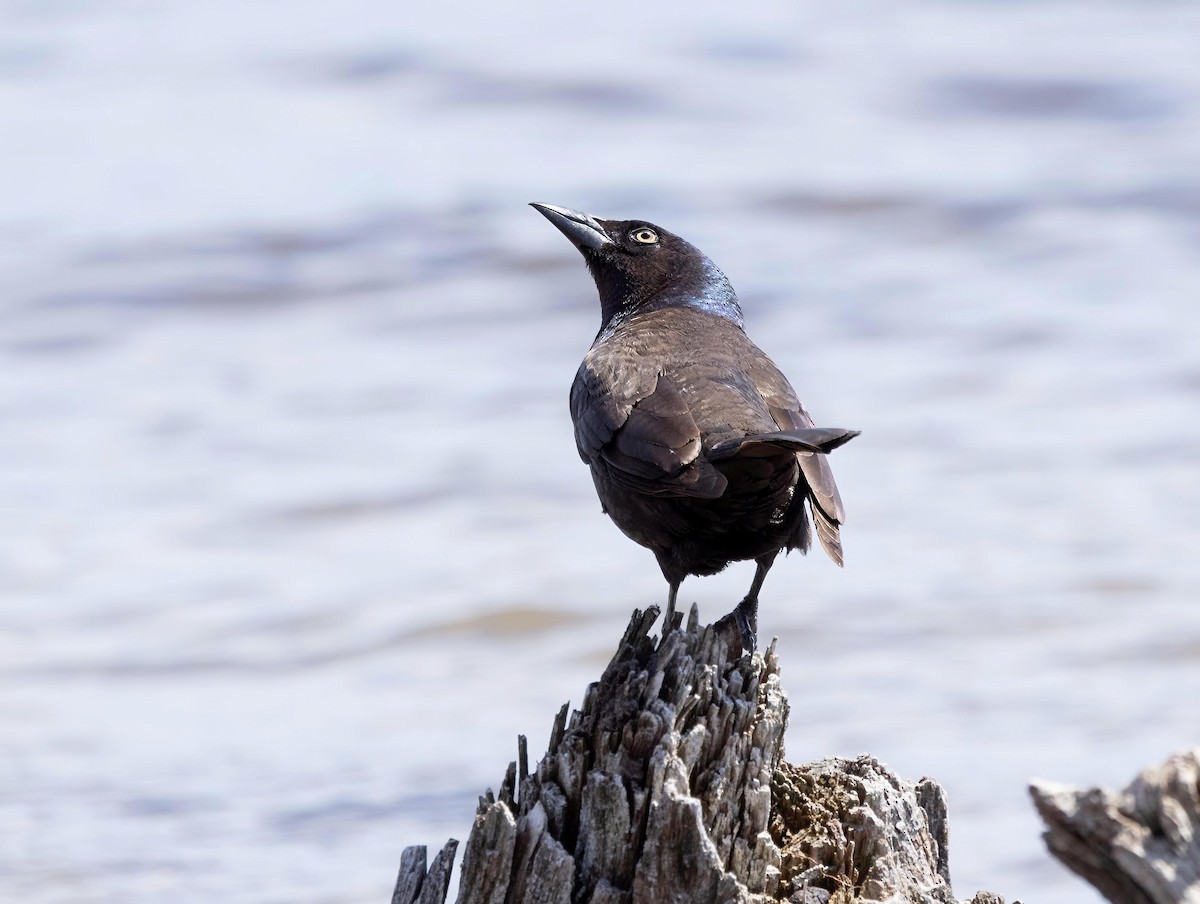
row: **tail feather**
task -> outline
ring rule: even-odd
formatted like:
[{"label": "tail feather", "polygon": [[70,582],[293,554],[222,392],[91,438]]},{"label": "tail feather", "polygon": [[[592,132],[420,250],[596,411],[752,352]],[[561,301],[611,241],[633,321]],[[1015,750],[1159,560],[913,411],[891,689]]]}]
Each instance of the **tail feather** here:
[{"label": "tail feather", "polygon": [[762,434],[747,435],[716,444],[705,456],[711,462],[717,462],[741,455],[767,455],[774,454],[773,450],[782,449],[822,453],[828,453],[857,436],[860,432],[841,428],[814,428],[789,429]]},{"label": "tail feather", "polygon": [[826,455],[801,452],[798,457],[803,475],[810,489],[810,500],[814,508],[819,507],[829,520],[837,524],[844,523],[845,513],[837,486]]},{"label": "tail feather", "polygon": [[840,525],[844,518],[842,503],[825,455],[857,436],[860,432],[841,428],[788,428],[770,433],[750,435],[716,444],[704,457],[714,463],[738,457],[743,459],[775,455],[781,449],[797,452],[812,518],[811,530],[802,506],[799,520],[788,544],[789,549],[809,550],[814,532],[829,557],[840,568],[843,564],[843,553],[840,538]]},{"label": "tail feather", "polygon": [[843,553],[840,541],[840,527],[838,523],[829,518],[815,502],[811,507],[815,531],[822,546],[829,557],[839,567],[843,567]]}]

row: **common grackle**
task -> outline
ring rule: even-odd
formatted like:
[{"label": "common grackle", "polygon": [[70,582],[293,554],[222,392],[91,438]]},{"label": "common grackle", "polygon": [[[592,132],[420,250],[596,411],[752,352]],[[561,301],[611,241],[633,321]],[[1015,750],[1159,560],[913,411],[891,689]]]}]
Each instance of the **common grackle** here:
[{"label": "common grackle", "polygon": [[839,534],[844,509],[825,454],[858,435],[856,430],[817,428],[784,375],[744,333],[742,311],[729,280],[702,252],[681,238],[649,222],[604,220],[552,204],[532,204],[580,250],[598,288],[602,326],[578,371],[569,398],[578,453],[590,468],[603,510],[629,538],[653,551],[670,588],[664,632],[672,627],[679,586],[687,575],[714,575],[733,561],[754,559],[758,567],[749,591],[727,618],[736,622],[744,651],[752,652],[756,643],[758,595],[780,549],[808,551],[814,530],[828,556],[840,566],[843,560]]}]

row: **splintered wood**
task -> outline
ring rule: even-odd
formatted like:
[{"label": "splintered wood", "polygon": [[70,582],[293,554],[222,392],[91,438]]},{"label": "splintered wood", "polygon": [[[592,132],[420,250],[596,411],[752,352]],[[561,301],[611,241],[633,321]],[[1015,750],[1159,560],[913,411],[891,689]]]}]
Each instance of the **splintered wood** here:
[{"label": "splintered wood", "polygon": [[1031,784],[1030,793],[1047,829],[1043,836],[1050,852],[1116,904],[1200,904],[1200,747],[1171,756],[1166,763],[1145,769],[1122,793],[1100,788],[1084,789],[1042,781]]},{"label": "splintered wood", "polygon": [[[914,787],[872,759],[828,760],[801,768],[781,763],[788,707],[773,646],[763,655],[730,659],[729,637],[711,626],[700,628],[694,608],[686,627],[672,630],[657,644],[648,633],[659,613],[653,609],[635,614],[611,663],[568,719],[567,706],[556,717],[547,753],[530,773],[524,737],[497,794],[482,796],[464,853],[457,904],[763,904],[774,901],[831,904],[871,901],[954,904],[947,863],[945,800],[940,788],[928,778]],[[444,904],[449,844],[423,879],[425,848],[405,849],[393,904]],[[1001,897],[980,893],[974,904],[1003,904]]]}]

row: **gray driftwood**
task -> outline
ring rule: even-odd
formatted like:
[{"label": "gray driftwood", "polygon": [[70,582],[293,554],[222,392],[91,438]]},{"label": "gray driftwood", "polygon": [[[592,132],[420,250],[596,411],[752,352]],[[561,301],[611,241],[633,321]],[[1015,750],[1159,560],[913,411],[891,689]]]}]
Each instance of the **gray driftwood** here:
[{"label": "gray driftwood", "polygon": [[1029,790],[1047,829],[1043,836],[1051,853],[1116,904],[1200,904],[1200,748],[1173,755],[1166,763],[1145,769],[1122,793],[1100,788],[1083,789],[1046,782],[1035,782]]},{"label": "gray driftwood", "polygon": [[[698,625],[694,608],[686,627],[673,630],[658,644],[648,634],[658,612],[636,612],[612,661],[569,718],[565,705],[555,721],[546,755],[530,773],[524,737],[498,792],[482,796],[464,854],[457,904],[765,904],[773,901],[824,904],[876,901],[897,904],[954,904],[947,858],[946,802],[942,790],[934,781],[904,782],[871,757],[794,766],[782,762],[788,707],[773,646],[763,655],[732,659],[724,632]],[[394,902],[443,902],[446,887],[437,863],[423,876],[424,848],[405,849]],[[1004,904],[1000,897],[981,892],[974,904]]]}]

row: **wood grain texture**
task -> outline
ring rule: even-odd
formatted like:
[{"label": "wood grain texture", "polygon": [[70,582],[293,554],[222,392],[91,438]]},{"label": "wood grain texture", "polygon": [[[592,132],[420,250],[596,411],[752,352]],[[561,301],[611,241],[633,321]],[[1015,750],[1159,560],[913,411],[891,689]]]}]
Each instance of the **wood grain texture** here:
[{"label": "wood grain texture", "polygon": [[[906,783],[870,757],[826,760],[801,768],[782,761],[788,706],[774,650],[732,660],[725,634],[699,625],[694,607],[688,622],[659,641],[648,634],[658,611],[636,612],[601,678],[587,689],[580,709],[558,713],[546,754],[530,773],[523,742],[497,793],[482,796],[464,854],[458,904],[764,904],[775,901],[839,904],[870,901],[955,904],[949,881],[945,796],[935,782]],[[402,860],[424,863],[424,850],[409,848]],[[974,904],[1003,904],[1003,898],[982,893]],[[421,886],[422,904],[430,881]]]},{"label": "wood grain texture", "polygon": [[392,898],[392,904],[412,904],[416,901],[426,874],[427,864],[427,851],[425,845],[407,847],[403,852],[396,885]]},{"label": "wood grain texture", "polygon": [[1051,853],[1115,904],[1200,904],[1200,747],[1171,756],[1165,763],[1144,769],[1123,792],[1099,788],[1079,788],[1048,782],[1034,782],[1030,788],[1032,799],[1048,830],[1042,835]]}]

